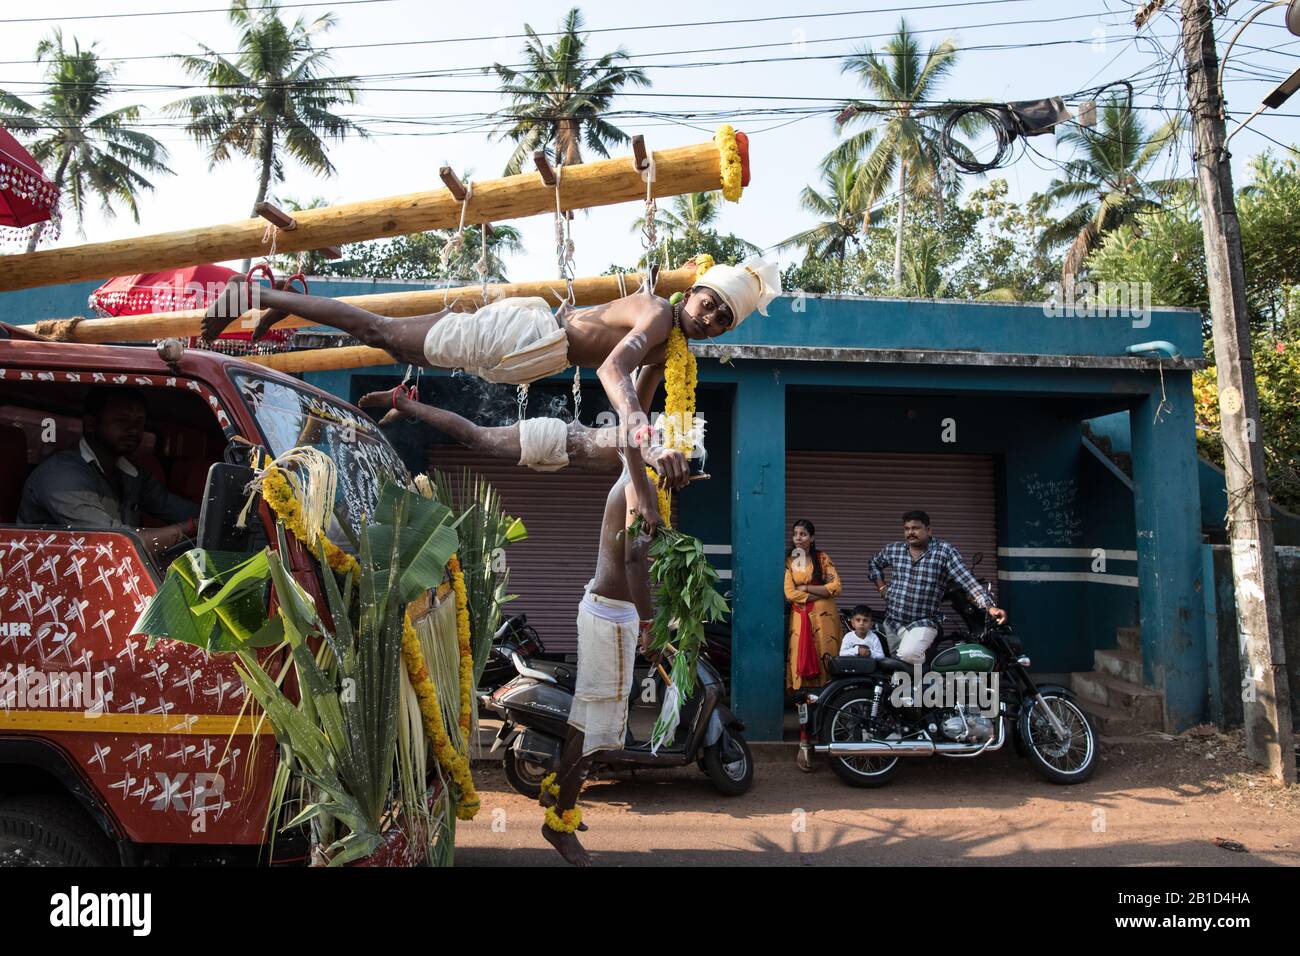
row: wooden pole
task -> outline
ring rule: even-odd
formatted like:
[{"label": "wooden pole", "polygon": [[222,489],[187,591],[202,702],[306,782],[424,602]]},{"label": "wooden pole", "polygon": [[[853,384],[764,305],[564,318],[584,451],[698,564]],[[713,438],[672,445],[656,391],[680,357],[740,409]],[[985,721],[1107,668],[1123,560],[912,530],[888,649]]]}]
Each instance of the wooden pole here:
[{"label": "wooden pole", "polygon": [[1283,783],[1296,782],[1291,705],[1267,475],[1259,429],[1259,406],[1245,289],[1243,248],[1225,139],[1225,126],[1213,18],[1207,0],[1182,0],[1182,35],[1187,74],[1188,105],[1192,115],[1198,199],[1204,237],[1228,504],[1228,521],[1239,641],[1246,659],[1243,705],[1247,753]]},{"label": "wooden pole", "polygon": [[[220,225],[0,257],[0,292],[260,256],[271,250],[262,240],[266,223],[259,219],[245,219]],[[279,232],[275,239],[277,253],[289,253],[436,229],[453,229],[460,223],[461,205],[447,188],[295,212],[296,229]],[[566,210],[645,200],[647,187],[631,156],[566,166],[560,186],[560,206]],[[474,183],[465,216],[465,224],[489,223],[552,212],[556,209],[555,189],[545,184],[538,173],[532,172]],[[720,189],[720,150],[711,142],[656,151],[653,155],[656,172],[652,194],[661,197]]]},{"label": "wooden pole", "polygon": [[[199,336],[204,310],[186,310],[175,312],[123,317],[84,319],[71,327],[62,339],[87,344],[151,341],[168,337]],[[478,284],[441,290],[425,290],[340,297],[339,300],[380,315],[396,318],[433,313],[447,308],[457,311],[473,311],[482,304],[482,286]],[[573,281],[575,305],[588,306],[609,302],[635,290],[642,283],[643,273],[626,273],[621,284],[617,275],[578,278]],[[558,305],[567,293],[563,280],[551,280],[488,285],[489,298],[536,296]],[[695,270],[692,264],[675,270],[660,272],[655,291],[664,296],[688,289],[694,280]],[[231,327],[236,331],[252,328],[263,313],[260,309],[248,312]],[[314,325],[298,316],[291,316],[275,325],[280,330]],[[48,327],[67,326],[66,320],[51,320]],[[47,323],[37,323],[36,331],[48,335]]]}]

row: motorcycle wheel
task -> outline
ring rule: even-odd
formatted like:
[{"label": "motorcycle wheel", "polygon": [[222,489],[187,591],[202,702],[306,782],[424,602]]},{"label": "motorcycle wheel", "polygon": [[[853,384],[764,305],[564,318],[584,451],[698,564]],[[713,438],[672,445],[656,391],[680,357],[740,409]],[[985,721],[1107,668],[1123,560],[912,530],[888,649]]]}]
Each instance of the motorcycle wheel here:
[{"label": "motorcycle wheel", "polygon": [[504,754],[504,769],[506,777],[513,789],[522,795],[534,798],[538,797],[541,781],[552,771],[546,766],[521,757],[511,748]]},{"label": "motorcycle wheel", "polygon": [[[862,742],[866,735],[863,723],[869,720],[874,697],[871,689],[859,687],[850,688],[830,702],[831,711],[822,731],[822,743],[847,742]],[[896,775],[901,757],[828,757],[832,769],[840,779],[851,786],[872,788],[884,786]]]},{"label": "motorcycle wheel", "polygon": [[[1042,705],[1035,698],[1023,701],[1019,724],[1019,735],[1027,758],[1036,771],[1050,782],[1061,785],[1077,784],[1087,780],[1096,768],[1099,747],[1096,731],[1088,715],[1066,691],[1042,691]],[[1066,740],[1058,738],[1043,710],[1043,705],[1049,707],[1068,732]]]},{"label": "motorcycle wheel", "polygon": [[722,740],[704,749],[701,760],[705,773],[718,791],[727,796],[738,796],[748,791],[752,785],[754,774],[754,764],[751,751],[743,737],[724,729],[722,734],[732,742],[743,756],[728,763],[722,752]]}]

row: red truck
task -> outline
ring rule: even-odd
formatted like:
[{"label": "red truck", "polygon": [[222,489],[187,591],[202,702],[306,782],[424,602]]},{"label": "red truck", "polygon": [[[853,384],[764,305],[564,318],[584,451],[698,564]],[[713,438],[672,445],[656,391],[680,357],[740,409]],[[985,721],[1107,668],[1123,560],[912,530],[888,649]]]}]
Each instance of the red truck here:
[{"label": "red truck", "polygon": [[[303,859],[307,842],[293,832],[278,837],[268,858],[266,816],[277,750],[271,729],[250,719],[243,684],[228,661],[186,644],[163,640],[150,649],[131,627],[160,583],[170,554],[156,558],[132,529],[19,525],[16,517],[23,484],[32,470],[51,453],[80,446],[82,400],[95,384],[130,386],[147,396],[147,436],[132,463],[151,473],[171,491],[201,505],[197,545],[215,550],[252,552],[276,541],[272,513],[261,500],[239,529],[250,449],[258,446],[273,455],[305,442],[324,450],[337,464],[340,508],[348,519],[373,510],[384,478],[409,478],[399,456],[363,412],[291,377],[232,357],[191,349],[72,344],[49,341],[0,322],[0,863],[95,864],[290,862]],[[286,563],[309,592],[321,597],[316,562],[294,540]],[[368,863],[416,862],[396,833]]]}]

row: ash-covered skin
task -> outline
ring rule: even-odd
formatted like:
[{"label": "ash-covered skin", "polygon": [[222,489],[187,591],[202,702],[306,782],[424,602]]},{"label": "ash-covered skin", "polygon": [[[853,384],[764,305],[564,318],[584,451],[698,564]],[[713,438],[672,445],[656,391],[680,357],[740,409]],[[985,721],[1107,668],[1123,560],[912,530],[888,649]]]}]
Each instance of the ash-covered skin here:
[{"label": "ash-covered skin", "polygon": [[[648,620],[654,615],[650,591],[648,553],[649,535],[632,536],[627,528],[636,513],[632,476],[626,467],[609,491],[603,516],[597,565],[591,588],[592,592],[613,600],[633,601],[642,620]],[[575,805],[586,775],[595,755],[583,756],[584,741],[582,732],[570,727],[556,771],[559,793],[554,802],[556,812],[562,814]],[[543,838],[555,848],[568,863],[579,866],[591,865],[591,857],[574,833],[559,833],[543,823],[541,829]],[[642,652],[647,651],[645,631],[640,642]]]}]

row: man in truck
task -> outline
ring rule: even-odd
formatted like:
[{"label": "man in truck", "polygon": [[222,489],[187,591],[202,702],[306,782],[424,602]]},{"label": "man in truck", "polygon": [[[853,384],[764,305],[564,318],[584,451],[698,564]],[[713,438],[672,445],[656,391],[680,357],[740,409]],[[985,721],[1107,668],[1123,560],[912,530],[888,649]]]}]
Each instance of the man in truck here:
[{"label": "man in truck", "polygon": [[[198,505],[169,491],[148,473],[136,467],[130,459],[143,442],[146,420],[145,395],[136,389],[94,385],[87,393],[83,404],[82,437],[77,447],[52,454],[33,471],[24,485],[17,514],[18,523],[29,525],[57,525],[81,528],[133,528],[156,559],[197,532]],[[160,527],[141,527],[144,515],[166,523]]]}]

